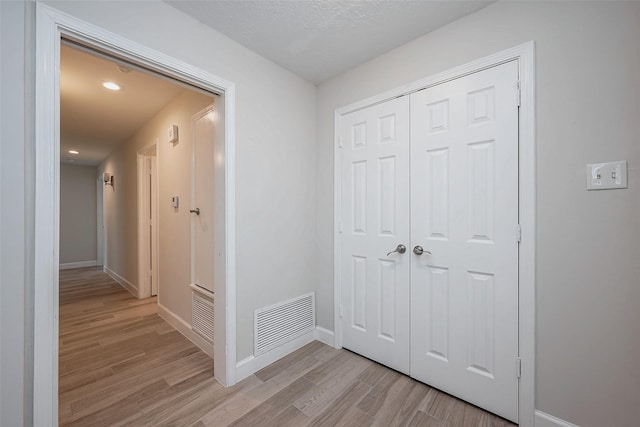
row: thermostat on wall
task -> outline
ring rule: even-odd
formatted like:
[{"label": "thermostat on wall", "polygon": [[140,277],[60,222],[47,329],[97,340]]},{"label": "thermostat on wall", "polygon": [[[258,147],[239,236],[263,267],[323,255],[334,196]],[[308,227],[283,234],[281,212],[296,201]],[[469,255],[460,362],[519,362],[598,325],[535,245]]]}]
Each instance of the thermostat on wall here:
[{"label": "thermostat on wall", "polygon": [[178,126],[174,124],[170,126],[169,125],[167,132],[167,136],[169,144],[170,143],[175,143],[177,142],[179,137],[178,132]]}]

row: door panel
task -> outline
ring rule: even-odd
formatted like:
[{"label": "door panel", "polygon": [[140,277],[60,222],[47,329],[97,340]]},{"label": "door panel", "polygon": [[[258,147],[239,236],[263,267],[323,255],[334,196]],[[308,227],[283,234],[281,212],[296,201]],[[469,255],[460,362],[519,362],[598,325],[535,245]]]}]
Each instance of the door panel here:
[{"label": "door panel", "polygon": [[386,255],[400,244],[407,245],[409,236],[409,172],[408,149],[409,143],[408,98],[404,97],[345,115],[341,120],[342,154],[342,237],[341,252],[342,314],[343,346],[402,372],[409,373],[409,252]]},{"label": "door panel", "polygon": [[516,97],[517,65],[515,61],[414,93],[411,97],[411,224],[412,246],[419,245],[432,254],[411,255],[411,376],[511,420],[518,420],[518,382],[516,369],[518,352],[518,243],[516,237],[518,218],[518,126]]},{"label": "door panel", "polygon": [[214,174],[214,117],[213,106],[193,117],[193,192],[192,209],[199,209],[199,214],[192,214],[192,283],[196,284],[213,292],[214,288]]}]

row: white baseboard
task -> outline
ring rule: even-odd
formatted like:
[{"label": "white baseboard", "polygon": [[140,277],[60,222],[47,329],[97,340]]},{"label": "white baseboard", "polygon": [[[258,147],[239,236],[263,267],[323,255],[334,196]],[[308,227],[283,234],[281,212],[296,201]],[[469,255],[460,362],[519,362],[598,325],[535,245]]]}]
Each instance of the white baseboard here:
[{"label": "white baseboard", "polygon": [[558,418],[548,414],[541,411],[535,410],[535,427],[579,427],[576,425]]},{"label": "white baseboard", "polygon": [[334,332],[316,325],[316,339],[321,342],[329,346],[334,347],[335,339]]},{"label": "white baseboard", "polygon": [[236,380],[238,382],[274,362],[304,346],[316,340],[316,331],[315,329],[297,338],[256,357],[252,355],[238,362],[236,366]]},{"label": "white baseboard", "polygon": [[139,298],[138,295],[138,289],[134,285],[124,278],[112,270],[105,266],[103,268],[104,272],[108,275],[115,281],[132,294],[135,298]]},{"label": "white baseboard", "polygon": [[214,359],[214,346],[209,342],[193,331],[191,325],[164,306],[158,303],[158,315],[184,336],[190,341],[197,346],[210,357]]},{"label": "white baseboard", "polygon": [[98,265],[97,260],[91,260],[89,261],[85,261],[66,263],[61,263],[59,266],[59,270],[63,270],[88,267],[93,267]]}]

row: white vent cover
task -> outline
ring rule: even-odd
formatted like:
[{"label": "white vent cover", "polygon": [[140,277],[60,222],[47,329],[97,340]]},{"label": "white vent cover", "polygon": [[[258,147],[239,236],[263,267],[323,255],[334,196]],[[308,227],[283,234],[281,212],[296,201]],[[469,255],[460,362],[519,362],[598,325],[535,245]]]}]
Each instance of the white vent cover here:
[{"label": "white vent cover", "polygon": [[212,343],[214,342],[214,301],[197,292],[192,292],[192,329],[201,336]]},{"label": "white vent cover", "polygon": [[257,356],[309,332],[314,330],[316,321],[315,314],[315,293],[311,293],[295,298],[254,311],[254,355]]}]

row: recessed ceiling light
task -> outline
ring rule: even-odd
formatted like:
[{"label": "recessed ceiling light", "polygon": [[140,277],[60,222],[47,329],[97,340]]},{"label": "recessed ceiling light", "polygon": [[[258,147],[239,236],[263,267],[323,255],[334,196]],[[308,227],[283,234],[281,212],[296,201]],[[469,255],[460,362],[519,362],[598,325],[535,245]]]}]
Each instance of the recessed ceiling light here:
[{"label": "recessed ceiling light", "polygon": [[105,88],[113,91],[117,91],[121,89],[121,87],[117,84],[113,82],[107,81],[109,82],[105,82],[101,85]]},{"label": "recessed ceiling light", "polygon": [[75,150],[69,150],[68,153],[76,155],[80,153],[79,152]]}]

